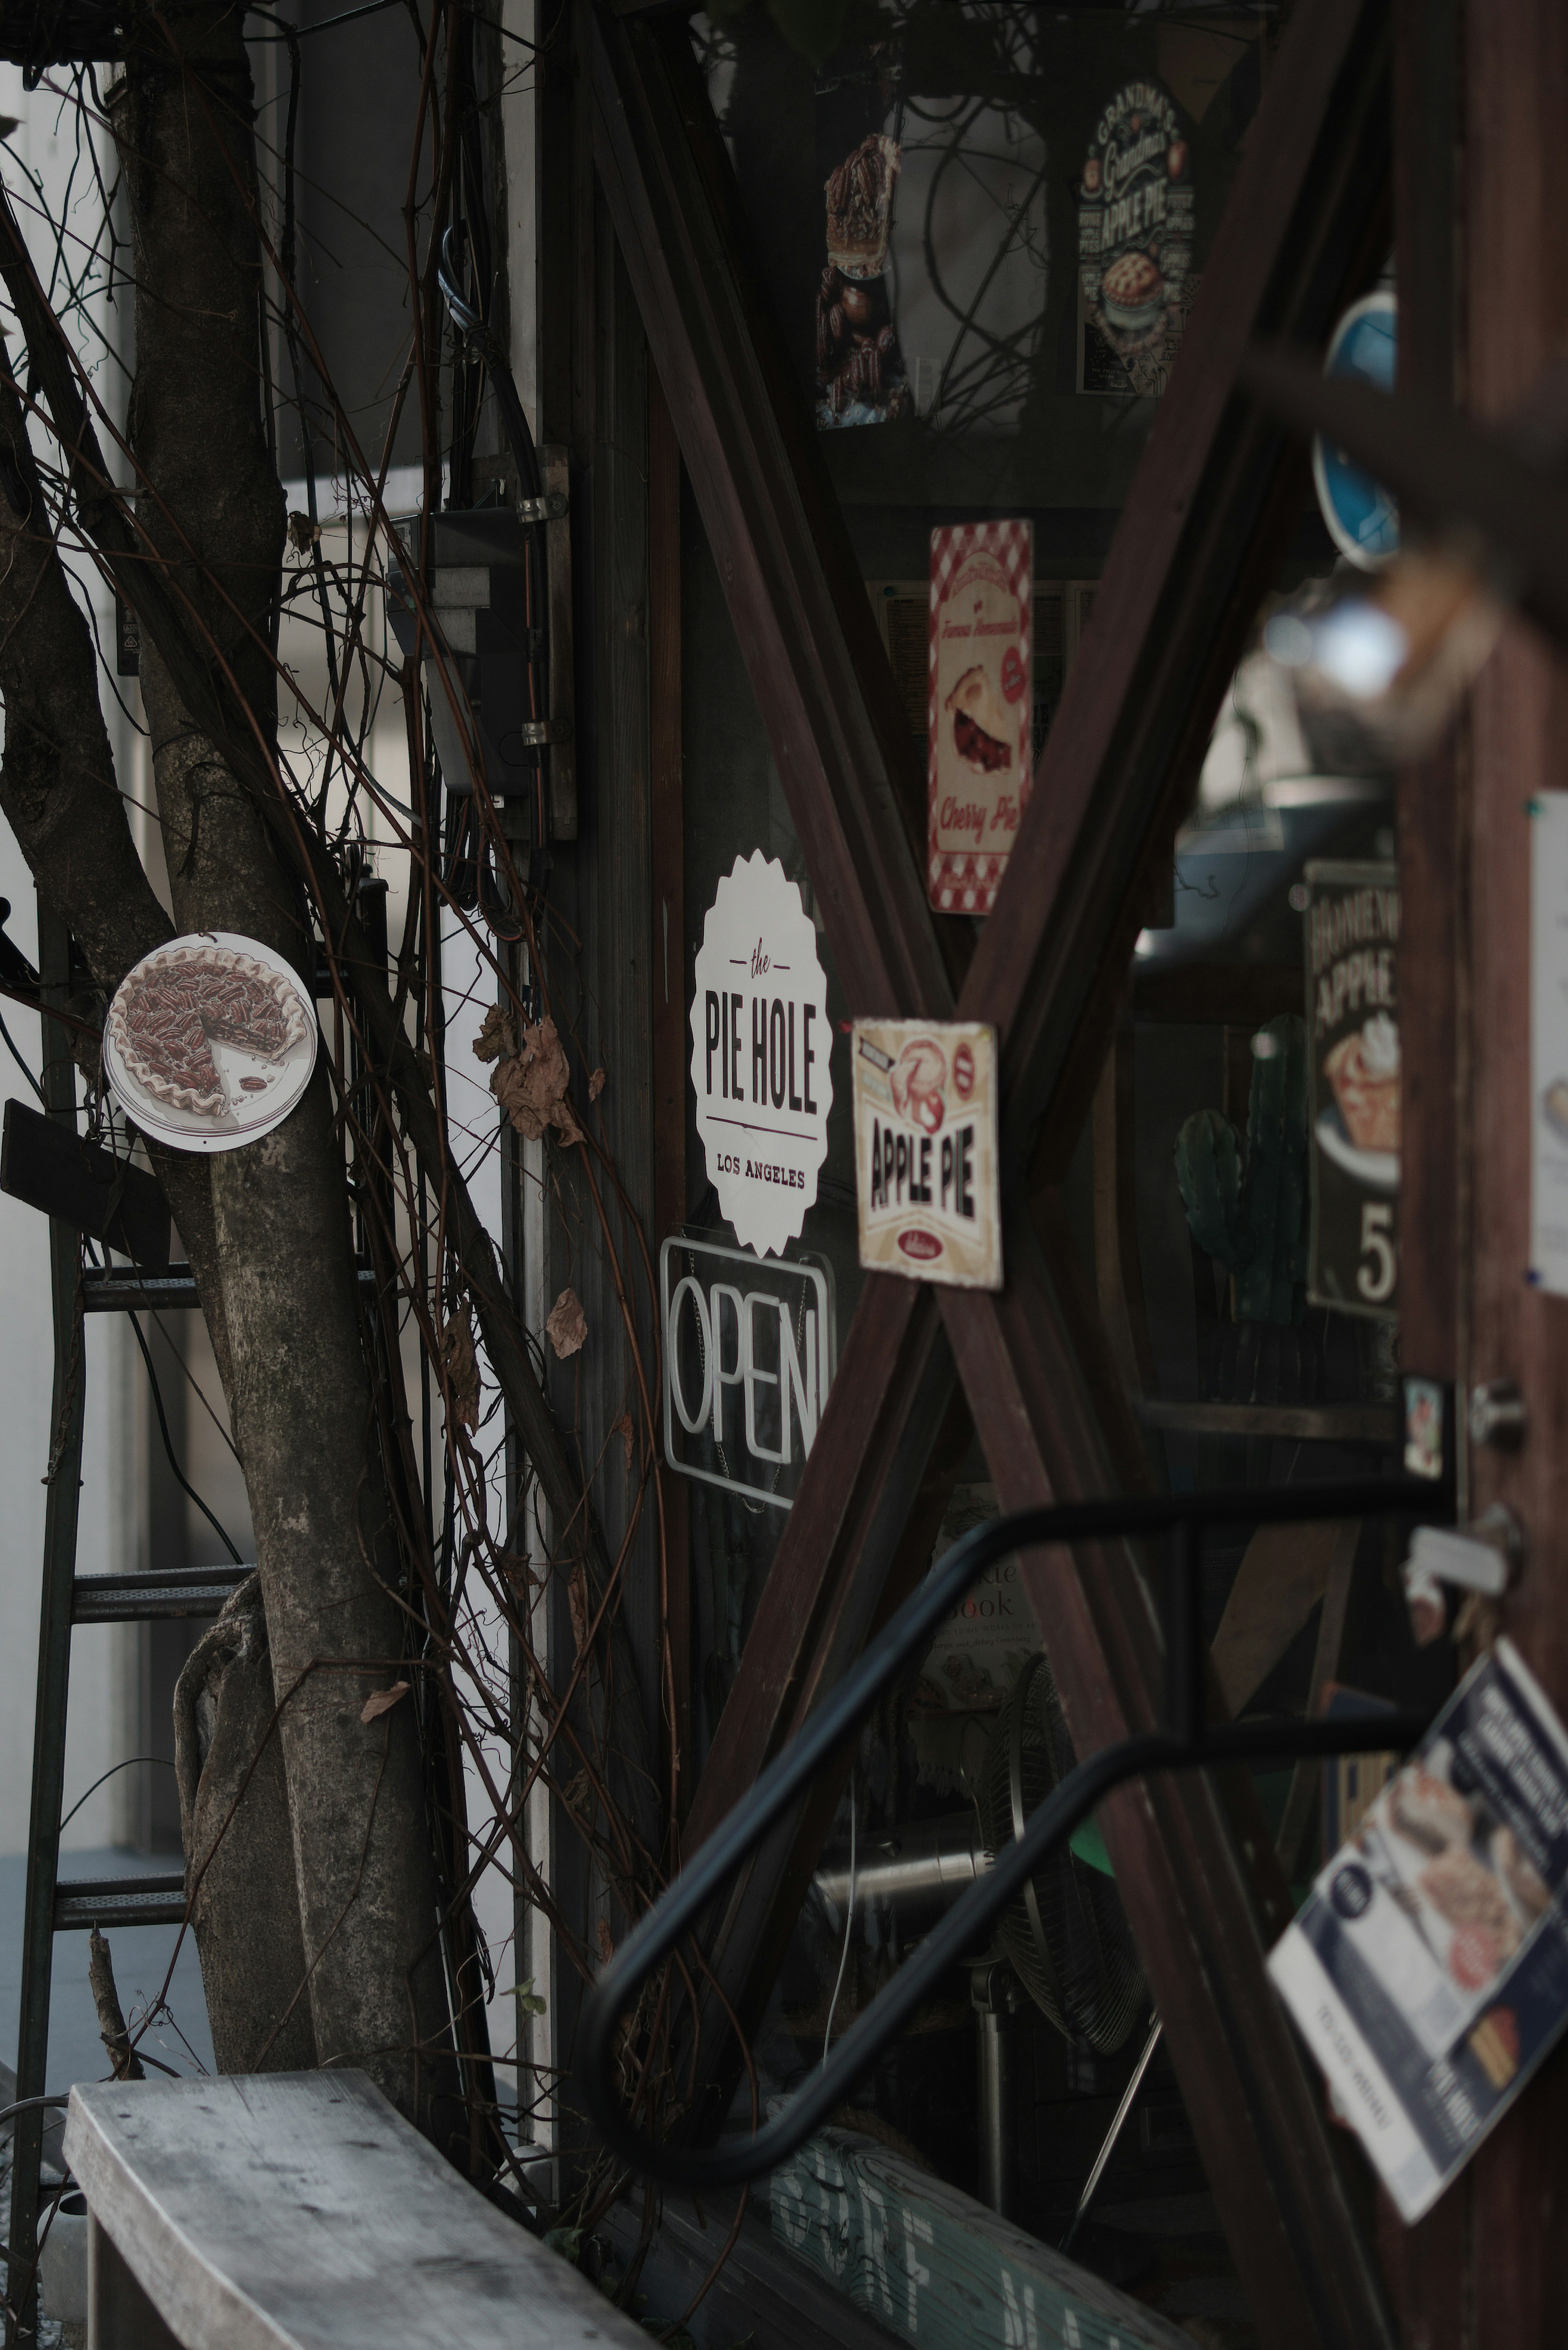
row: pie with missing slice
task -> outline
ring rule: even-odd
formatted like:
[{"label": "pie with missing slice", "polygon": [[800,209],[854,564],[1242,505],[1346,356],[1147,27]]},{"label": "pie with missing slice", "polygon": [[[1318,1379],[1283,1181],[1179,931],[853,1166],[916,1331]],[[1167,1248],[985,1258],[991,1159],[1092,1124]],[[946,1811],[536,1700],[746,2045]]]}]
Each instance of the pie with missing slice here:
[{"label": "pie with missing slice", "polygon": [[[231,1107],[230,1095],[211,1047],[215,1043],[231,1045],[264,1062],[278,1064],[305,1035],[305,1016],[296,993],[285,977],[259,960],[217,943],[177,945],[149,958],[130,973],[114,998],[106,1030],[130,1076],[149,1098],[163,1107],[213,1119]],[[240,1079],[243,1093],[266,1090],[265,1080]]]},{"label": "pie with missing slice", "polygon": [[983,664],[976,663],[962,673],[947,697],[944,708],[952,720],[954,743],[962,761],[977,772],[991,774],[1011,765],[1012,754],[1008,736],[1011,731],[1006,711]]}]

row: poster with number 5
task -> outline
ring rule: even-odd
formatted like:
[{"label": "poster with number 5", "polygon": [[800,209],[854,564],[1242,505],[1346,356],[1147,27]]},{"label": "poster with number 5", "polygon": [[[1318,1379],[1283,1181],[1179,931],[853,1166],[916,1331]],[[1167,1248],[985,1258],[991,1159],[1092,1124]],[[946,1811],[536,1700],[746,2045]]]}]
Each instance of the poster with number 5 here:
[{"label": "poster with number 5", "polygon": [[1308,1107],[1312,1219],[1308,1295],[1313,1304],[1376,1317],[1397,1318],[1398,1308],[1398,1208],[1401,1165],[1401,1066],[1397,965],[1400,906],[1397,868],[1392,863],[1322,861],[1304,867],[1308,900],[1303,919],[1310,1098]]}]

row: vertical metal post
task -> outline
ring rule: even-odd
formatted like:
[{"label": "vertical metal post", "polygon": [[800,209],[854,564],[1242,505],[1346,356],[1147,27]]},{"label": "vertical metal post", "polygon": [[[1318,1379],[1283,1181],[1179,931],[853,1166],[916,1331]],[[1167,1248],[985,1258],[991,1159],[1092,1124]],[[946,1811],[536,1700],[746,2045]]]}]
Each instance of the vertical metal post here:
[{"label": "vertical metal post", "polygon": [[1200,1529],[1192,1522],[1179,1522],[1171,1527],[1164,1613],[1166,1642],[1166,1727],[1176,1737],[1190,1740],[1201,1732],[1205,1712],[1204,1660],[1201,1612]]},{"label": "vertical metal post", "polygon": [[[18,2099],[46,2095],[53,1931],[65,1756],[70,1642],[83,1427],[85,1351],[76,1311],[78,1237],[71,1224],[50,1218],[49,1239],[55,1358],[48,1455],[44,1472],[47,1490],[16,2077]],[[7,2344],[36,2335],[36,2261],[44,2113],[36,2109],[18,2115],[14,2126],[11,2216],[7,2278]],[[43,1018],[43,1087],[50,1116],[76,1129],[76,1076],[63,1024]],[[39,966],[47,1003],[63,1006],[67,993],[69,943],[65,925],[39,904]]]},{"label": "vertical metal post", "polygon": [[979,2110],[979,2199],[1002,2218],[1013,2217],[1017,2202],[1017,2126],[1012,2023],[1016,2003],[1016,1989],[1011,1970],[1005,1963],[987,1960],[976,1966],[971,1975],[971,2000],[976,2012]]}]

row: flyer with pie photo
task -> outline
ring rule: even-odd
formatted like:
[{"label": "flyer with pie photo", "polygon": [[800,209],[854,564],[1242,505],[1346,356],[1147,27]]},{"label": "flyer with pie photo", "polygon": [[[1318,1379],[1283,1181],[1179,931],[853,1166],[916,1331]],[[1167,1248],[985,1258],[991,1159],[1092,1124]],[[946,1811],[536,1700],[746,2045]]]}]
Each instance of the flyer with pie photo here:
[{"label": "flyer with pie photo", "polygon": [[255,940],[217,931],[177,938],[146,956],[125,976],[111,1003],[104,1029],[103,1065],[112,1096],[140,1130],[177,1149],[212,1152],[231,1149],[257,1139],[284,1120],[301,1097],[314,1067],[318,1032],[314,1003],[296,972],[282,957]]},{"label": "flyer with pie photo", "polygon": [[1501,1638],[1468,1674],[1410,1760],[1377,1795],[1352,1837],[1319,1873],[1306,1904],[1269,1956],[1269,1971],[1335,2096],[1407,2222],[1421,2218],[1518,2095],[1568,2023],[1568,1733],[1511,1643]]},{"label": "flyer with pie photo", "polygon": [[1033,525],[1025,519],[942,526],[932,531],[930,545],[928,739],[929,903],[942,912],[989,914],[1030,792],[1033,746]]},{"label": "flyer with pie photo", "polygon": [[861,1019],[854,1023],[851,1042],[859,1261],[864,1267],[950,1284],[997,1290],[1003,1284],[997,1128],[997,1053],[995,1030],[981,1024]]}]

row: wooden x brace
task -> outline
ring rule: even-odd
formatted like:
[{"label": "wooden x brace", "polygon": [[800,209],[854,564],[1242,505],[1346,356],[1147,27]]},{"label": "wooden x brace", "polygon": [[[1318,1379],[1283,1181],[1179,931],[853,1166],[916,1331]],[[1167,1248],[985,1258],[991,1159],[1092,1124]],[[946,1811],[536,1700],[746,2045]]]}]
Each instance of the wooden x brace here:
[{"label": "wooden x brace", "polygon": [[[1320,344],[1337,308],[1373,276],[1388,243],[1388,22],[1384,0],[1324,0],[1297,13],[1272,70],[1175,369],[1126,505],[1084,644],[1044,753],[998,900],[966,971],[967,936],[931,915],[925,899],[923,779],[850,546],[772,321],[748,265],[732,179],[681,20],[600,5],[592,55],[596,164],[848,1003],[857,1014],[990,1021],[1001,1035],[1006,1287],[999,1296],[869,1276],[688,1824],[692,1850],[926,1567],[968,1427],[961,1381],[1004,1510],[1111,1491],[1147,1472],[1096,1310],[1064,1238],[1059,1184],[1102,1066],[1147,889],[1169,850],[1220,699],[1299,514],[1305,484],[1299,452],[1235,390],[1242,351],[1259,338]],[[1320,2102],[1263,1970],[1263,1948],[1288,1916],[1247,1793],[1186,1777],[1134,1786],[1106,1806],[1104,1831],[1203,2158],[1264,2341],[1283,2350],[1389,2344],[1389,2320],[1328,2144]],[[1161,1658],[1147,1587],[1127,1549],[1028,1555],[1020,1567],[1081,1754],[1156,1721]],[[713,1964],[744,2022],[753,2018],[827,1826],[837,1789],[830,1788],[743,1876],[714,1935]]]}]

